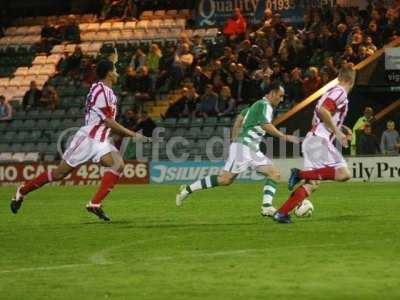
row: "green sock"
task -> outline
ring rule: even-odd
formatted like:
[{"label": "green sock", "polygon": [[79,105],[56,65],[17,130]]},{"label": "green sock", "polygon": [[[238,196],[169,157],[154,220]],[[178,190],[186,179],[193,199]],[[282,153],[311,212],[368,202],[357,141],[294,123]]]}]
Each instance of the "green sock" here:
[{"label": "green sock", "polygon": [[265,182],[264,188],[263,201],[263,207],[267,207],[272,206],[272,204],[273,198],[276,192],[276,188],[277,184],[274,180],[267,178]]},{"label": "green sock", "polygon": [[190,194],[191,193],[195,191],[207,189],[215,187],[219,185],[218,182],[218,175],[211,175],[199,180],[198,180],[191,184],[187,186],[187,190]]}]

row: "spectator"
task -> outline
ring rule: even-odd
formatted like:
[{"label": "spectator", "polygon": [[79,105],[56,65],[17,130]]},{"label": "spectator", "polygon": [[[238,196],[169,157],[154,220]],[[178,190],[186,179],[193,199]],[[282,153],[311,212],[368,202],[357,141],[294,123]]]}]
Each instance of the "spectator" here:
[{"label": "spectator", "polygon": [[50,22],[46,20],[46,22],[41,31],[41,36],[40,49],[44,51],[44,52],[48,52],[51,50],[52,46],[59,42],[57,39],[57,32],[56,28],[49,23]]},{"label": "spectator", "polygon": [[229,87],[230,86],[223,86],[219,95],[219,97],[216,104],[215,109],[217,116],[229,116],[234,114],[236,106],[235,100],[231,97],[231,91]]},{"label": "spectator", "polygon": [[147,111],[142,111],[137,125],[135,129],[135,131],[141,131],[143,135],[147,137],[151,137],[153,133],[153,130],[157,127],[155,123],[148,114]]},{"label": "spectator", "polygon": [[286,34],[287,26],[283,21],[282,22],[281,16],[279,13],[275,13],[272,20],[272,27],[280,40],[284,38]]},{"label": "spectator", "polygon": [[371,54],[372,54],[377,51],[377,47],[373,44],[372,37],[367,35],[366,35],[364,39],[363,47],[364,46],[366,47],[368,52]]},{"label": "spectator", "polygon": [[196,65],[192,79],[193,84],[196,90],[201,94],[203,94],[205,90],[206,84],[209,83],[209,78],[203,72],[202,67]]},{"label": "spectator", "polygon": [[297,58],[298,56],[302,51],[304,47],[302,42],[295,34],[294,28],[290,26],[290,27],[287,28],[286,34],[286,38],[283,39],[280,45],[279,49],[279,53],[281,53],[284,48],[288,51],[288,55],[293,59]]},{"label": "spectator", "polygon": [[387,125],[387,129],[383,132],[381,139],[381,148],[382,154],[387,155],[397,155],[399,154],[400,144],[400,137],[398,132],[395,128],[395,122],[391,120],[389,120],[386,125]]},{"label": "spectator", "polygon": [[321,73],[326,73],[328,76],[329,80],[332,80],[337,77],[338,73],[338,69],[336,67],[334,63],[333,57],[326,57],[324,60],[324,65],[321,69]]},{"label": "spectator", "polygon": [[359,135],[363,131],[365,126],[367,123],[371,124],[374,120],[374,112],[372,108],[370,107],[365,107],[363,116],[358,119],[353,127],[352,131],[351,152],[352,155],[355,155],[356,153]]},{"label": "spectator", "polygon": [[234,40],[238,38],[241,39],[243,38],[246,32],[247,27],[247,23],[245,18],[243,17],[239,8],[235,8],[234,10],[234,14],[233,18],[228,19],[228,20],[223,31],[226,36],[231,40]]},{"label": "spectator", "polygon": [[151,96],[151,79],[148,73],[148,68],[145,66],[143,66],[138,70],[135,82],[136,87],[135,100],[136,100],[140,103],[150,100]]},{"label": "spectator", "polygon": [[194,60],[196,61],[196,63],[202,64],[206,58],[208,53],[207,47],[204,44],[200,35],[196,35],[193,37],[192,52],[194,56]]},{"label": "spectator", "polygon": [[235,72],[233,84],[231,85],[231,89],[233,97],[236,99],[239,104],[247,102],[248,103],[250,91],[250,82],[248,78],[246,78],[245,72],[239,69]]},{"label": "spectator", "polygon": [[303,80],[301,76],[301,70],[298,68],[296,68],[292,70],[291,75],[291,79],[288,85],[287,86],[287,93],[290,100],[295,103],[298,103],[304,100]]},{"label": "spectator", "polygon": [[74,51],[71,55],[67,57],[66,62],[66,68],[65,72],[69,74],[72,78],[79,76],[78,72],[80,68],[82,59],[83,59],[83,55],[82,48],[78,45],[76,45]]},{"label": "spectator", "polygon": [[186,96],[184,108],[182,116],[185,117],[195,117],[197,112],[196,110],[198,106],[199,99],[199,95],[197,94],[196,90],[193,85],[189,85],[187,89],[188,89]]},{"label": "spectator", "polygon": [[162,56],[162,52],[158,45],[156,44],[152,44],[150,48],[150,51],[147,55],[146,62],[147,60],[147,66],[149,70],[149,74],[151,79],[152,84],[151,85],[151,91],[155,91],[156,87],[157,77],[159,72],[159,68],[160,60]]},{"label": "spectator", "polygon": [[30,88],[25,94],[23,98],[23,107],[25,111],[30,110],[30,109],[39,107],[39,101],[41,97],[42,93],[37,87],[37,85],[35,81],[31,81],[30,84]]},{"label": "spectator", "polygon": [[6,101],[5,96],[1,95],[0,96],[0,121],[7,121],[12,119],[12,108],[10,104]]},{"label": "spectator", "polygon": [[314,93],[315,92],[320,88],[322,87],[321,78],[319,75],[318,68],[314,67],[310,67],[307,72],[305,78],[303,82],[303,86],[304,96],[307,97]]},{"label": "spectator", "polygon": [[370,36],[371,36],[374,45],[375,45],[378,47],[382,47],[383,43],[382,34],[379,32],[377,23],[374,21],[370,21],[368,28],[366,31],[366,34]]},{"label": "spectator", "polygon": [[378,140],[375,135],[372,134],[372,129],[370,124],[366,123],[364,127],[363,133],[360,134],[359,141],[357,148],[357,154],[360,155],[374,155],[380,153],[379,144]]},{"label": "spectator", "polygon": [[357,63],[359,62],[359,59],[353,49],[352,46],[349,45],[345,47],[345,51],[342,57],[342,58],[347,60],[347,62],[356,64]]},{"label": "spectator", "polygon": [[337,25],[337,30],[336,43],[337,43],[335,47],[336,50],[341,52],[344,51],[346,44],[347,46],[348,29],[347,25],[343,23],[341,23]]},{"label": "spectator", "polygon": [[200,97],[200,100],[199,105],[197,110],[200,116],[206,118],[210,116],[215,116],[216,114],[215,107],[217,103],[218,97],[218,95],[213,91],[213,87],[211,84],[207,84],[206,88],[205,93],[204,95]]},{"label": "spectator", "polygon": [[175,86],[187,75],[193,63],[194,59],[194,58],[190,51],[189,44],[183,42],[182,47],[180,53],[177,52],[174,58],[174,74]]},{"label": "spectator", "polygon": [[121,124],[125,127],[133,131],[138,124],[138,120],[137,111],[133,109],[127,109],[124,113],[121,118]]},{"label": "spectator", "polygon": [[188,93],[189,89],[187,87],[183,87],[180,92],[180,97],[174,102],[170,102],[167,110],[164,117],[167,118],[178,118],[182,116],[184,112],[185,107],[187,100]]},{"label": "spectator", "polygon": [[124,90],[133,95],[136,91],[137,90],[136,83],[136,73],[135,69],[131,66],[128,66],[127,69],[124,80],[123,87]]},{"label": "spectator", "polygon": [[150,52],[148,53],[146,58],[147,64],[148,69],[150,74],[157,74],[159,69],[159,63],[162,56],[162,52],[158,45],[156,44],[152,44],[150,48]]},{"label": "spectator", "polygon": [[41,98],[39,100],[40,106],[44,107],[49,110],[54,111],[59,102],[59,97],[57,92],[53,86],[51,86],[47,81],[44,86],[43,86]]},{"label": "spectator", "polygon": [[80,43],[80,31],[79,27],[76,22],[75,16],[74,15],[70,15],[68,19],[68,22],[65,28],[63,40],[68,42],[75,43]]},{"label": "spectator", "polygon": [[147,59],[145,54],[141,48],[137,48],[136,52],[132,57],[129,65],[133,67],[136,70],[134,71],[138,71],[141,67],[146,65],[146,59]]},{"label": "spectator", "polygon": [[84,86],[89,87],[96,81],[95,64],[92,57],[87,57],[89,58],[84,58],[82,61],[82,82]]}]

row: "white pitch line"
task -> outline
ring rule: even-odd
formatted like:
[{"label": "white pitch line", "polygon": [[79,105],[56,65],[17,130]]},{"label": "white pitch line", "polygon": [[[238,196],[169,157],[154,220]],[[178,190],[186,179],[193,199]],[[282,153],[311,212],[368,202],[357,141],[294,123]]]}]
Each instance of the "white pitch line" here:
[{"label": "white pitch line", "polygon": [[11,270],[2,270],[1,269],[0,274],[14,273],[23,272],[29,272],[44,271],[55,270],[72,268],[76,268],[88,266],[95,266],[108,265],[112,263],[87,263],[85,264],[70,264],[54,266],[45,266],[26,268],[22,268]]}]

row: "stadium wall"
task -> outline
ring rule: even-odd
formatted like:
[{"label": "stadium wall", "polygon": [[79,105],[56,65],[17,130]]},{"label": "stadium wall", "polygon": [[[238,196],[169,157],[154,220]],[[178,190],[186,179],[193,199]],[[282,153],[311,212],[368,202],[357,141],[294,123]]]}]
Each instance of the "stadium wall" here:
[{"label": "stadium wall", "polygon": [[[137,161],[126,161],[124,172],[119,184],[168,184],[189,183],[206,176],[219,174],[224,165],[224,161],[186,161],[182,162],[162,161],[154,161],[149,163]],[[383,156],[381,157],[348,157],[347,160],[349,167],[353,175],[353,181],[388,182],[393,182],[400,181],[400,161],[397,156]],[[56,168],[57,164],[37,163],[11,163],[0,165],[0,186],[16,185],[24,181],[30,180],[44,171]],[[77,169],[65,179],[59,182],[52,183],[52,185],[70,186],[73,185],[98,185],[105,169],[96,164],[90,163],[82,166]],[[291,167],[302,167],[304,161],[300,158],[294,159],[275,159],[274,164],[281,170],[281,181],[287,181]],[[265,179],[255,171],[249,170],[238,176],[238,182],[256,182]]]}]

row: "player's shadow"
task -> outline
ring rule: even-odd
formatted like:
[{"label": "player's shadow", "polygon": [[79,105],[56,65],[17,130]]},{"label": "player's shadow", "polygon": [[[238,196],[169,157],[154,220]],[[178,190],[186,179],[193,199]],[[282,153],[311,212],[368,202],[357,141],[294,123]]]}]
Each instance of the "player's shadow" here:
[{"label": "player's shadow", "polygon": [[347,214],[345,215],[341,215],[325,217],[312,218],[313,221],[316,222],[327,222],[325,221],[334,222],[352,222],[352,221],[365,219],[371,216],[372,215],[359,215]]},{"label": "player's shadow", "polygon": [[180,223],[182,224],[174,223],[169,224],[167,223],[160,223],[148,224],[138,223],[134,221],[126,220],[117,220],[119,221],[101,222],[97,221],[87,222],[80,223],[83,225],[89,225],[87,226],[94,225],[104,224],[111,225],[117,225],[117,227],[121,229],[138,228],[146,229],[159,228],[192,228],[212,226],[252,226],[260,224],[256,222],[250,223]]}]

